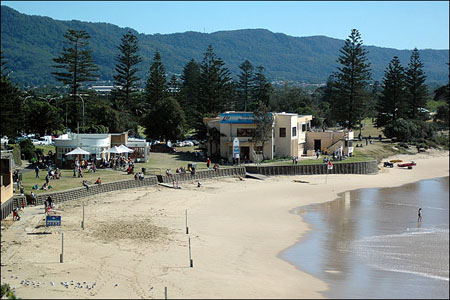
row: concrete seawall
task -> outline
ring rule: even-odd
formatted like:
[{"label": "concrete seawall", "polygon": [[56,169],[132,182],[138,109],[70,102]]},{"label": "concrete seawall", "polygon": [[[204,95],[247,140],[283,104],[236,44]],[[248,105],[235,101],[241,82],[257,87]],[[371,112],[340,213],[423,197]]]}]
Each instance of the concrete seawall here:
[{"label": "concrete seawall", "polygon": [[193,180],[201,180],[210,179],[218,177],[222,177],[237,176],[245,177],[246,171],[246,167],[235,167],[231,168],[227,168],[219,169],[217,171],[211,170],[201,170],[196,172],[194,176],[189,173],[183,174],[179,174],[175,173],[170,176],[165,175],[157,176],[159,182],[164,183],[172,183],[174,180],[179,182]]},{"label": "concrete seawall", "polygon": [[274,175],[306,175],[327,174],[328,170],[328,174],[376,174],[378,171],[378,164],[376,160],[371,161],[362,162],[342,163],[333,163],[333,169],[327,170],[327,164],[325,163],[310,165],[299,165],[277,166],[246,166],[246,171],[249,173],[260,174],[269,176]]}]

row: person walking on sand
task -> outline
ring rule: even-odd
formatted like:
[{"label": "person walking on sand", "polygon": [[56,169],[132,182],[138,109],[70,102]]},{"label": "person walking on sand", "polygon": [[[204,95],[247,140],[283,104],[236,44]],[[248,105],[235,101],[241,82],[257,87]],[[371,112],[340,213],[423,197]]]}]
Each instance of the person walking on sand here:
[{"label": "person walking on sand", "polygon": [[422,216],[421,212],[422,208],[419,208],[418,213],[418,222],[421,222],[422,220]]}]

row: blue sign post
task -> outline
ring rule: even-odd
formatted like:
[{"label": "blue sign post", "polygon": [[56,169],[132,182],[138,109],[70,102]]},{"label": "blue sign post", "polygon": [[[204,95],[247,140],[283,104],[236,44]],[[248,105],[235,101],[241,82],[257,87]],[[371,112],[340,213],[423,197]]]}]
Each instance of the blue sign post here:
[{"label": "blue sign post", "polygon": [[46,219],[46,226],[61,226],[61,216],[47,216]]}]

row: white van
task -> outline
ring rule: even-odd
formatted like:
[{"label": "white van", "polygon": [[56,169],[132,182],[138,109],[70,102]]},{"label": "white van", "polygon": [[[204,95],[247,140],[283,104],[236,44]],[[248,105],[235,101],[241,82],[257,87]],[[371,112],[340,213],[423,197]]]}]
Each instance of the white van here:
[{"label": "white van", "polygon": [[39,139],[40,145],[52,145],[53,143],[52,136],[44,136]]}]

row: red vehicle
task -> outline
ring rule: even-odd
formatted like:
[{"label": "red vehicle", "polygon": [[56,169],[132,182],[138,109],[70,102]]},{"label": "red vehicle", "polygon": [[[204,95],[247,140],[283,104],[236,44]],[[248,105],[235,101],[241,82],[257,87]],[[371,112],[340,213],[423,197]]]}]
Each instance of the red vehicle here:
[{"label": "red vehicle", "polygon": [[409,163],[397,164],[398,167],[407,167],[408,169],[412,169],[413,166],[416,166],[416,163],[413,161]]}]

